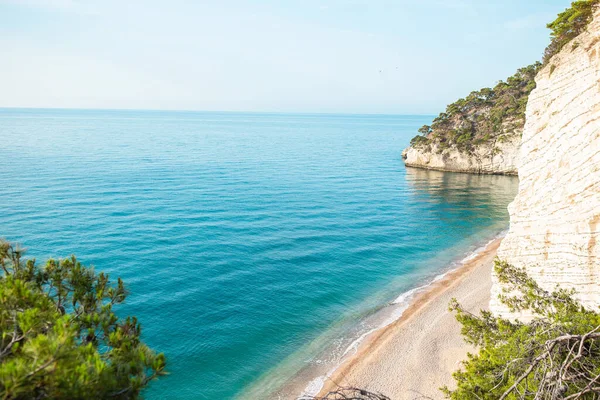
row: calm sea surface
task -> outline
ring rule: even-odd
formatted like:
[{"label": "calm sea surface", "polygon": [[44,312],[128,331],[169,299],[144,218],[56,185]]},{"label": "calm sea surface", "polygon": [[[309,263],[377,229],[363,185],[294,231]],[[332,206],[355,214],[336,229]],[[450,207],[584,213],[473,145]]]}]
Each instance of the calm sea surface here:
[{"label": "calm sea surface", "polygon": [[451,174],[405,169],[399,154],[419,127],[432,119],[420,116],[307,115],[136,111],[20,110],[0,109],[0,236],[21,243],[38,259],[76,254],[80,260],[124,279],[132,294],[118,312],[140,316],[145,340],[154,348],[167,354],[171,375],[155,383],[144,393],[148,399],[222,399],[265,396],[303,368],[334,361],[350,342],[370,328],[364,319],[394,300],[399,294],[425,282],[508,227],[506,207],[516,193],[516,178]]}]

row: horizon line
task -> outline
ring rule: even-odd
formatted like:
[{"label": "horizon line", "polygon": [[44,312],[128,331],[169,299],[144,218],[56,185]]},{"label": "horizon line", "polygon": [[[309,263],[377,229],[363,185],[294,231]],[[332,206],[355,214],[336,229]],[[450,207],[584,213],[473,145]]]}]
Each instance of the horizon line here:
[{"label": "horizon line", "polygon": [[418,113],[380,113],[358,112],[321,112],[299,111],[250,111],[228,110],[170,109],[147,108],[149,109],[137,108],[95,108],[63,107],[12,107],[0,106],[0,110],[52,110],[75,111],[126,111],[149,112],[173,112],[204,113],[257,114],[302,115],[358,115],[381,116],[422,116],[430,117],[438,114]]}]

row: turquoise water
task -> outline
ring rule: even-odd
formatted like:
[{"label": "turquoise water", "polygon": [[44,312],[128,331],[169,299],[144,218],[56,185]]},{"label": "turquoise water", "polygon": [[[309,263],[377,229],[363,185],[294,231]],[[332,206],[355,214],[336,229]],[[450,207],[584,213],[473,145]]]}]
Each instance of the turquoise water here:
[{"label": "turquoise water", "polygon": [[168,356],[170,376],[153,384],[144,395],[149,399],[223,399],[267,394],[302,369],[334,353],[336,340],[350,340],[364,330],[361,321],[406,290],[423,283],[507,227],[506,207],[516,192],[516,178],[484,177],[404,169],[400,154],[418,128],[432,119],[421,116],[303,115],[132,111],[22,110],[0,109],[0,148],[2,155],[0,174],[0,236],[24,244],[35,258],[75,254],[85,263],[124,279],[132,294],[119,312],[140,316],[146,342]]}]

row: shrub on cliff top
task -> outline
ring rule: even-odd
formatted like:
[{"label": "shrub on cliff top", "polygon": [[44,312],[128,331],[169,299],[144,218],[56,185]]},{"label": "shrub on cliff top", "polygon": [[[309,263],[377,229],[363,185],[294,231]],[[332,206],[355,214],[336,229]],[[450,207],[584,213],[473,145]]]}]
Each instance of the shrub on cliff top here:
[{"label": "shrub on cliff top", "polygon": [[83,266],[73,257],[62,260],[48,260],[44,267],[37,266],[34,260],[22,261],[22,251],[5,242],[0,242],[0,396],[4,399],[136,399],[148,382],[164,374],[165,360],[163,354],[156,354],[140,340],[140,326],[135,318],[120,319],[113,313],[113,306],[123,302],[127,295],[121,279],[114,286],[107,275]]},{"label": "shrub on cliff top", "polygon": [[572,3],[571,7],[559,14],[556,20],[546,25],[551,31],[551,43],[546,49],[544,55],[544,65],[568,43],[583,32],[592,20],[595,9],[600,5],[600,0],[580,0]]},{"label": "shrub on cliff top", "polygon": [[410,144],[411,146],[416,148],[427,145],[431,142],[430,141],[426,136],[416,136],[411,140]]},{"label": "shrub on cliff top", "polygon": [[463,369],[454,374],[458,389],[452,391],[444,389],[448,398],[456,400],[487,399],[598,399],[600,395],[600,316],[598,312],[586,309],[574,299],[572,291],[557,289],[551,292],[544,290],[522,269],[515,268],[505,262],[497,261],[495,267],[498,278],[507,288],[500,300],[512,311],[526,310],[534,315],[533,321],[525,323],[496,317],[484,310],[479,316],[469,313],[454,300],[450,309],[457,312],[457,319],[462,325],[462,333],[467,342],[479,348],[478,354],[469,354]]}]

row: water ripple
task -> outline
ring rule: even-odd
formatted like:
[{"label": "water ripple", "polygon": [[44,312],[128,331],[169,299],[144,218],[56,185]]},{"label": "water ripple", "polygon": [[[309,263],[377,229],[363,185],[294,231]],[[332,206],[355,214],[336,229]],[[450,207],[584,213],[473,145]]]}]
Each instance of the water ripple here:
[{"label": "water ripple", "polygon": [[507,224],[506,206],[516,190],[516,179],[404,170],[399,153],[420,126],[431,121],[421,116],[299,115],[176,112],[0,109],[0,146],[4,162],[0,171],[0,235],[26,245],[34,257],[66,256],[74,252],[83,261],[124,279],[132,295],[119,312],[139,315],[147,343],[168,354],[170,376],[154,384],[144,395],[150,399],[195,399],[200,388],[207,398],[232,398],[250,387],[264,394],[314,358],[333,341],[343,348],[343,339],[361,333],[357,321],[437,271]]}]

